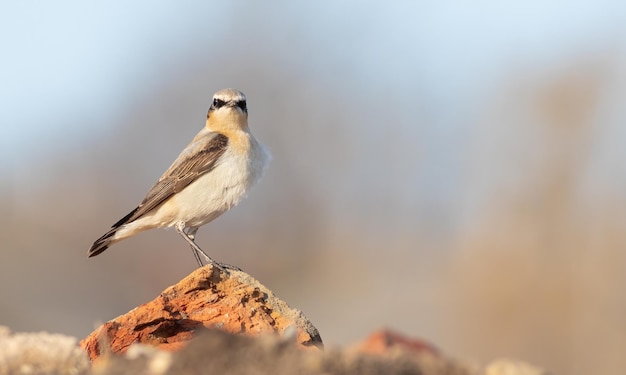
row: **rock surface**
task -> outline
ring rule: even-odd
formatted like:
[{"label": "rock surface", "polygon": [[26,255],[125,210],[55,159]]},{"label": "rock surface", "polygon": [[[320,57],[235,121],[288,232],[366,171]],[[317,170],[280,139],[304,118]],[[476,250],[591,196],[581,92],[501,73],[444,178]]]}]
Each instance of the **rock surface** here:
[{"label": "rock surface", "polygon": [[150,345],[160,349],[174,351],[180,349],[194,337],[197,331],[201,331],[205,328],[216,328],[227,332],[255,336],[266,333],[272,333],[292,337],[301,348],[322,348],[321,338],[317,330],[300,311],[291,308],[255,279],[242,271],[231,269],[224,270],[208,265],[198,269],[176,284],[163,291],[157,298],[130,311],[104,324],[79,343],[92,360],[104,353],[123,353],[133,344],[138,343]]},{"label": "rock surface", "polygon": [[440,356],[439,350],[431,344],[425,341],[414,338],[410,338],[401,334],[388,329],[382,329],[372,333],[363,341],[352,347],[355,352],[384,356],[393,355],[398,352],[416,355],[426,354],[434,356]]},{"label": "rock surface", "polygon": [[[124,356],[105,356],[94,364],[93,373],[98,375],[121,374],[156,374],[171,375],[204,374],[243,375],[253,374],[290,375],[294,374],[307,375],[327,375],[331,374],[352,375],[482,375],[475,370],[445,358],[428,355],[415,356],[408,353],[397,353],[392,356],[384,356],[361,353],[349,353],[342,350],[332,349],[325,351],[308,351],[298,350],[291,340],[280,337],[265,335],[257,337],[246,337],[242,335],[231,335],[219,330],[206,330],[200,334],[187,346],[174,353],[162,351],[150,347],[134,345]],[[522,375],[512,373],[507,375]]]},{"label": "rock surface", "polygon": [[[133,343],[123,355],[108,352],[92,363],[88,359],[86,353],[77,346],[74,338],[56,334],[40,333],[10,333],[7,328],[0,327],[0,375],[26,374],[37,375],[104,375],[137,374],[165,375],[208,374],[239,375],[256,374],[289,375],[293,374],[312,375],[342,374],[347,375],[549,375],[546,371],[520,361],[505,359],[494,361],[484,368],[467,364],[448,358],[440,352],[436,353],[412,344],[421,341],[384,330],[376,332],[363,342],[354,346],[357,350],[343,350],[336,348],[327,351],[315,350],[301,350],[295,344],[295,335],[262,334],[256,337],[230,334],[218,329],[201,329],[191,342],[180,350],[175,352],[159,349],[151,345]],[[371,350],[371,342],[376,350]]]},{"label": "rock surface", "polygon": [[[520,361],[505,359],[493,361],[484,368],[467,364],[448,358],[440,352],[436,353],[411,343],[422,341],[384,330],[375,332],[363,342],[353,347],[360,350],[344,350],[336,348],[325,351],[315,350],[301,350],[295,344],[295,335],[262,334],[255,337],[230,334],[218,329],[201,329],[191,342],[180,350],[175,352],[159,349],[151,345],[133,343],[123,355],[108,352],[92,363],[88,359],[86,353],[76,345],[76,339],[59,334],[37,333],[10,333],[8,329],[0,326],[0,375],[26,374],[37,375],[104,375],[137,374],[165,375],[208,374],[239,375],[256,374],[289,375],[293,374],[312,375],[342,374],[347,375],[549,375],[546,371]],[[370,350],[372,341],[376,350]],[[380,342],[388,343],[381,347]]]}]

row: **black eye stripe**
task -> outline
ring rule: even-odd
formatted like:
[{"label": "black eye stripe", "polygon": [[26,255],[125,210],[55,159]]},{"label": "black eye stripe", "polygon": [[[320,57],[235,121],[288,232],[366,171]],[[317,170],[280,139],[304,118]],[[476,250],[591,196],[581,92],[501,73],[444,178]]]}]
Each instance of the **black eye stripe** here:
[{"label": "black eye stripe", "polygon": [[[214,98],[213,101],[212,106],[214,109],[218,109],[224,106],[228,103],[232,103],[233,102],[228,102],[224,100],[218,98]],[[239,100],[235,102],[235,105],[240,108],[244,111],[247,111],[247,105],[246,100]]]}]

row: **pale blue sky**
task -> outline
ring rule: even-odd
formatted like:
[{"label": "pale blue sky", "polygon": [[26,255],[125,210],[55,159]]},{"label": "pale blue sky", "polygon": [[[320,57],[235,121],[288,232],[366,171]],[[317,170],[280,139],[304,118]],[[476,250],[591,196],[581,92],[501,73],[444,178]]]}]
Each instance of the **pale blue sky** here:
[{"label": "pale blue sky", "polygon": [[[0,43],[3,57],[0,61],[0,121],[4,134],[0,156],[4,159],[27,147],[45,153],[51,140],[62,140],[68,137],[90,137],[105,131],[114,123],[118,112],[143,93],[150,81],[167,70],[168,63],[190,51],[214,48],[216,44],[231,43],[241,57],[245,58],[247,48],[256,48],[264,43],[279,43],[275,53],[283,54],[286,62],[315,66],[311,74],[323,73],[322,56],[346,67],[351,78],[364,80],[369,85],[391,86],[411,97],[416,83],[429,96],[428,103],[444,116],[446,111],[437,106],[466,105],[498,76],[520,64],[549,64],[552,60],[626,42],[625,3],[618,1],[587,1],[463,2],[445,1],[423,2],[388,2],[364,7],[361,2],[297,4],[293,2],[274,2],[271,6],[245,2],[206,2],[120,1],[95,2],[67,1],[50,2],[21,1],[3,3],[0,7]],[[97,114],[101,121],[78,125],[69,118],[90,118],[90,114]],[[304,45],[305,55],[293,56],[288,46]],[[463,126],[462,122],[450,121],[450,127]]]}]

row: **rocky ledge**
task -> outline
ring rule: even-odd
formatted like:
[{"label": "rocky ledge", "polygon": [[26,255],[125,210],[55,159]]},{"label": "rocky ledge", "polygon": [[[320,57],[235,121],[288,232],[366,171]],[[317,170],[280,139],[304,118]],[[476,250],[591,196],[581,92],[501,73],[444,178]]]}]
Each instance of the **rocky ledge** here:
[{"label": "rocky ledge", "polygon": [[319,333],[310,321],[298,310],[291,308],[255,279],[242,271],[205,266],[196,270],[179,282],[163,291],[158,297],[102,325],[77,345],[75,338],[45,333],[11,333],[9,329],[0,326],[0,374],[58,374],[87,375],[132,374],[217,374],[232,375],[237,374],[384,375],[547,375],[544,370],[516,360],[496,360],[484,366],[469,364],[452,359],[428,342],[383,329],[375,332],[362,342],[347,348],[335,348],[324,351]]},{"label": "rocky ledge", "polygon": [[242,271],[233,269],[221,269],[208,265],[198,269],[174,285],[166,289],[156,298],[102,325],[80,342],[80,346],[85,349],[92,360],[104,353],[124,353],[133,344],[146,344],[160,349],[176,351],[185,345],[200,331],[205,328],[216,328],[229,333],[256,336],[260,334],[274,333],[280,335],[294,336],[298,346],[308,349],[322,348],[322,340],[317,330],[301,311],[291,308],[255,279]]}]

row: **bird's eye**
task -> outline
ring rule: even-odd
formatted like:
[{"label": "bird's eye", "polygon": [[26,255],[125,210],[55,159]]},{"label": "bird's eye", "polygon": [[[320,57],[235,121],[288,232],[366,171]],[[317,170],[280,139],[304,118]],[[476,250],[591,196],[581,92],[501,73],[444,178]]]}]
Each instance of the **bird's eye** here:
[{"label": "bird's eye", "polygon": [[213,101],[213,105],[215,108],[219,108],[223,106],[226,103],[223,100],[215,98]]},{"label": "bird's eye", "polygon": [[247,111],[247,104],[245,100],[242,100],[237,102],[237,106],[241,108],[244,112]]}]

